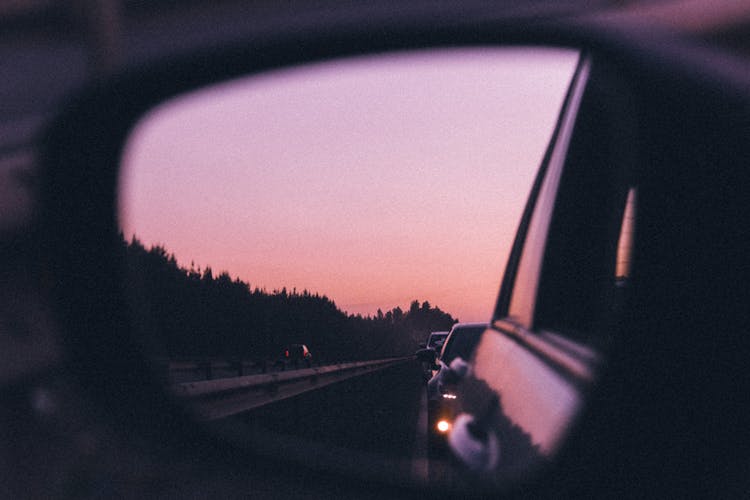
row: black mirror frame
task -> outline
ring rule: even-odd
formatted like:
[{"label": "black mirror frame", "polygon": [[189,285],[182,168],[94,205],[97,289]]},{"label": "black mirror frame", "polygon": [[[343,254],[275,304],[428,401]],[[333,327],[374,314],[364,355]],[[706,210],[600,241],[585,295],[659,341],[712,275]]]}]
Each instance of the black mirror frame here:
[{"label": "black mirror frame", "polygon": [[[57,318],[64,333],[69,365],[101,408],[109,408],[111,418],[156,442],[165,443],[181,453],[193,453],[219,463],[237,464],[257,456],[254,451],[220,439],[192,420],[189,414],[166,395],[138,342],[131,335],[133,324],[123,286],[123,262],[117,226],[117,169],[124,142],[131,128],[144,113],[165,99],[212,83],[287,66],[335,58],[422,48],[509,45],[553,45],[586,49],[590,53],[637,75],[642,67],[675,75],[696,75],[690,64],[676,69],[670,57],[643,60],[641,40],[627,40],[605,24],[558,24],[461,21],[459,16],[453,20],[422,22],[417,19],[392,25],[379,20],[352,28],[322,26],[316,31],[257,39],[240,40],[191,55],[179,56],[128,71],[94,83],[72,99],[47,130],[42,142],[42,209],[39,232],[43,251],[50,265]],[[737,81],[728,69],[723,74],[726,81]],[[674,45],[665,45],[664,52],[675,50]],[[521,488],[531,488],[532,476]],[[648,47],[660,45],[651,40]]]}]

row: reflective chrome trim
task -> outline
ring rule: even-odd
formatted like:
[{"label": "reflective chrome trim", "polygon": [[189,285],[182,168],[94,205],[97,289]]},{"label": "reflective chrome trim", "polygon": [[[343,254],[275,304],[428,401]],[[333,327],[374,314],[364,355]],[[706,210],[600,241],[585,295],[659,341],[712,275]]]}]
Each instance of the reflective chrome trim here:
[{"label": "reflective chrome trim", "polygon": [[597,352],[590,348],[554,333],[548,332],[533,333],[519,325],[507,320],[497,320],[493,322],[492,328],[509,336],[519,343],[523,345],[547,363],[554,369],[577,384],[587,386],[594,382],[597,369],[601,362],[601,357]]},{"label": "reflective chrome trim", "polygon": [[560,119],[560,124],[555,136],[546,170],[525,235],[517,267],[514,271],[514,279],[508,305],[508,316],[523,324],[531,326],[534,322],[541,269],[547,247],[547,239],[557,197],[559,185],[579,110],[589,77],[591,64],[590,59],[584,56],[580,63],[571,86],[571,90]]}]

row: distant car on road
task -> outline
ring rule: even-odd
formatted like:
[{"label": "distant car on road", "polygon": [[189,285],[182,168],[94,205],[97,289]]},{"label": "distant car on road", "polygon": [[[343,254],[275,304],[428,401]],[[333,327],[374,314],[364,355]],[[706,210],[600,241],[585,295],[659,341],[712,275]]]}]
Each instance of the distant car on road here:
[{"label": "distant car on road", "polygon": [[[423,347],[422,352],[417,354],[421,362],[424,379],[429,380],[432,376],[432,369],[438,352],[442,349],[443,344],[449,333],[449,331],[436,331],[430,333],[425,344],[419,344]],[[432,350],[432,353],[423,352],[427,350]]]},{"label": "distant car on road", "polygon": [[312,355],[306,344],[290,344],[284,351],[282,359],[277,364],[282,370],[291,364],[295,369],[299,368],[300,363],[304,363],[307,368],[311,367],[312,361]]},{"label": "distant car on road", "polygon": [[428,340],[426,344],[426,348],[431,348],[437,351],[441,349],[443,344],[449,333],[449,331],[436,331],[429,334]]}]

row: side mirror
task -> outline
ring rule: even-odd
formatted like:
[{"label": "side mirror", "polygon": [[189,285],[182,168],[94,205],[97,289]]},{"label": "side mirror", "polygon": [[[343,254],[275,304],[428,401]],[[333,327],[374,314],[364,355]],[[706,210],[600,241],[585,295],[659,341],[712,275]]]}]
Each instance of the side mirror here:
[{"label": "side mirror", "polygon": [[425,349],[426,347],[426,343],[420,343],[419,346],[421,349]]},{"label": "side mirror", "polygon": [[435,350],[431,348],[424,348],[419,350],[415,354],[417,358],[420,362],[427,363],[434,366],[437,355]]},{"label": "side mirror", "polygon": [[456,357],[449,365],[449,369],[444,371],[442,382],[448,384],[455,384],[464,378],[469,372],[470,366],[465,360],[460,357]]}]

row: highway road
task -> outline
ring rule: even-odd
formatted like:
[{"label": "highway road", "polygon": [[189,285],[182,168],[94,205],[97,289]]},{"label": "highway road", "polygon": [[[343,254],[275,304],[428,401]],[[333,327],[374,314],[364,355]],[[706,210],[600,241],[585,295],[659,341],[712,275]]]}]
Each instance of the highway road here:
[{"label": "highway road", "polygon": [[[296,396],[284,399],[216,421],[219,425],[228,424],[251,442],[252,450],[264,450],[268,455],[295,460],[309,466],[333,467],[369,461],[374,469],[390,468],[385,475],[405,476],[427,483],[448,479],[454,475],[445,450],[430,450],[427,443],[427,410],[425,384],[420,364],[415,359],[387,368],[323,386]],[[224,374],[218,361],[212,370],[214,378],[237,377],[230,369]],[[278,373],[278,369],[270,368],[270,372]],[[253,374],[251,370],[245,370],[245,375]]]},{"label": "highway road", "polygon": [[414,362],[344,381],[245,413],[240,417],[247,425],[273,432],[296,437],[304,441],[312,440],[325,445],[341,446],[353,450],[410,458],[414,452],[417,424],[419,417],[421,396],[424,387],[418,363]]}]

